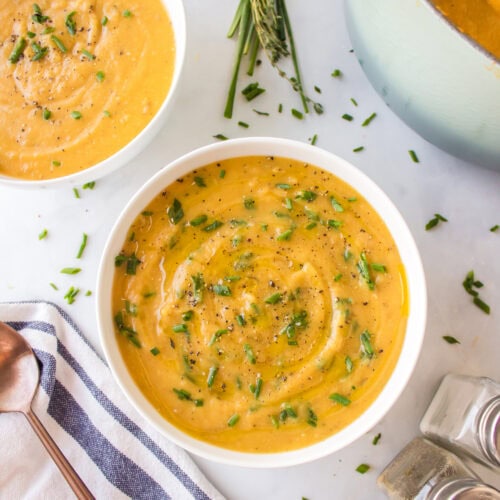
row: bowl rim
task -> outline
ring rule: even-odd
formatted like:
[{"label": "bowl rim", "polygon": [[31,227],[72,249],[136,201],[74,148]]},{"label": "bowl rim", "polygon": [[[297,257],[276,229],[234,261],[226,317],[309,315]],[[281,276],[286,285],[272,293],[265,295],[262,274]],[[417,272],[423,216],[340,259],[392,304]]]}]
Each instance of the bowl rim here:
[{"label": "bowl rim", "polygon": [[[206,459],[220,463],[257,468],[276,468],[306,463],[330,454],[345,447],[372,429],[394,404],[406,386],[418,359],[424,338],[427,308],[427,296],[424,271],[417,247],[408,227],[396,207],[383,191],[369,177],[347,161],[315,146],[288,139],[265,137],[251,137],[225,141],[202,147],[180,157],[167,165],[142,186],[125,206],[110,232],[99,265],[96,295],[97,321],[101,345],[114,378],[134,408],[160,433],[186,450]],[[131,223],[156,194],[180,177],[192,170],[213,162],[239,156],[283,156],[307,162],[332,173],[350,184],[368,201],[384,220],[396,243],[405,267],[410,307],[405,337],[398,360],[388,381],[373,403],[357,418],[350,424],[325,440],[297,450],[273,453],[252,453],[233,451],[200,441],[186,434],[163,418],[153,407],[136,386],[125,365],[117,345],[112,318],[111,293],[114,270],[114,258],[120,251]]]},{"label": "bowl rim", "polygon": [[49,188],[68,184],[73,185],[93,181],[111,173],[128,163],[140,153],[161,129],[166,119],[167,109],[175,94],[184,66],[186,51],[186,18],[184,5],[182,0],[160,0],[167,11],[172,26],[175,42],[175,60],[171,83],[166,96],[156,113],[141,131],[129,142],[110,156],[92,166],[68,175],[42,180],[21,179],[0,174],[0,185],[22,189],[43,188]]}]

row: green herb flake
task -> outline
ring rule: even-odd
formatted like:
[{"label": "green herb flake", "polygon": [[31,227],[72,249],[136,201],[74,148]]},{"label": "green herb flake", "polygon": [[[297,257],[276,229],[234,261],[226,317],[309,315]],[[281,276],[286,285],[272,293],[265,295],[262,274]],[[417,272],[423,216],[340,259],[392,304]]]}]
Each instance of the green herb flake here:
[{"label": "green herb flake", "polygon": [[216,220],[215,221],[208,225],[203,228],[203,231],[207,232],[211,232],[217,229],[223,225],[223,222]]},{"label": "green herb flake", "polygon": [[360,259],[357,264],[358,271],[370,290],[374,290],[375,284],[372,280],[368,263],[366,257],[366,255],[363,251],[360,255]]},{"label": "green herb flake", "polygon": [[374,111],[369,117],[364,120],[361,126],[365,127],[369,125],[375,118],[377,115]]},{"label": "green herb flake", "polygon": [[172,205],[168,207],[167,212],[167,214],[171,223],[175,225],[179,223],[184,216],[184,212],[181,204],[179,200],[175,198],[173,201]]},{"label": "green herb flake", "polygon": [[490,313],[490,306],[483,301],[479,296],[475,296],[474,298],[473,296],[473,303],[480,309],[485,313],[489,315]]},{"label": "green herb flake", "polygon": [[76,33],[76,23],[73,18],[73,17],[76,13],[76,11],[73,11],[67,15],[65,19],[65,25],[70,35],[75,35]]},{"label": "green herb flake", "polygon": [[363,352],[370,360],[374,355],[374,351],[373,347],[371,343],[371,334],[367,331],[369,330],[364,330],[360,336],[361,344],[363,351]]},{"label": "green herb flake", "polygon": [[227,424],[230,427],[232,427],[236,425],[240,418],[241,417],[237,414],[234,414],[228,419]]},{"label": "green herb flake", "polygon": [[338,212],[344,212],[344,209],[340,203],[332,196],[331,195],[330,200],[331,204],[335,211]]},{"label": "green herb flake", "polygon": [[443,216],[437,213],[435,213],[433,218],[426,224],[425,229],[425,230],[429,230],[433,228],[439,224],[441,222],[448,222],[448,219],[447,219]]},{"label": "green herb flake", "polygon": [[228,330],[226,329],[219,329],[213,334],[208,344],[210,346],[211,346],[216,342],[217,342],[220,337],[228,333]]},{"label": "green herb flake", "polygon": [[80,120],[82,117],[82,113],[79,111],[75,111],[77,110],[70,112],[71,117],[75,120]]},{"label": "green herb flake", "polygon": [[210,388],[212,387],[216,376],[218,371],[218,367],[216,366],[211,366],[209,370],[208,376],[207,379],[207,387]]},{"label": "green herb flake", "polygon": [[56,160],[52,160],[52,163],[51,161],[52,166],[57,167],[61,166],[61,162]]},{"label": "green herb flake", "polygon": [[387,271],[387,269],[385,265],[376,263],[371,263],[370,266],[374,271],[382,273],[386,273]]},{"label": "green herb flake", "polygon": [[265,301],[266,304],[276,304],[282,301],[284,295],[278,292],[277,292],[266,298]]},{"label": "green herb flake", "polygon": [[248,360],[251,364],[256,364],[256,358],[254,353],[251,347],[247,342],[243,347],[245,353]]},{"label": "green herb flake", "polygon": [[96,56],[85,49],[82,49],[81,52],[82,55],[86,58],[90,60],[94,60],[96,57]]},{"label": "green herb flake", "polygon": [[156,356],[160,353],[160,349],[157,347],[152,347],[154,348],[150,349],[150,353],[154,356]]},{"label": "green herb flake", "polygon": [[59,289],[54,283],[50,282],[49,284],[54,290],[58,291]]},{"label": "green herb flake", "polygon": [[377,433],[379,434],[375,435],[372,441],[372,443],[374,446],[378,444],[380,440],[382,435],[380,434],[382,433]]},{"label": "green herb flake", "polygon": [[347,373],[352,373],[353,367],[353,363],[352,359],[348,356],[346,356],[344,361]]},{"label": "green herb flake", "polygon": [[102,26],[106,26],[109,20],[107,16],[103,16],[101,20],[101,24]]},{"label": "green herb flake", "polygon": [[33,10],[32,21],[39,24],[43,24],[51,19],[47,16],[43,15],[41,9],[38,4],[34,3],[33,6]]},{"label": "green herb flake", "polygon": [[65,295],[64,298],[67,302],[70,305],[74,303],[75,299],[78,294],[80,290],[80,289],[71,286],[68,291]]},{"label": "green herb flake", "polygon": [[228,137],[220,133],[212,136],[214,137],[214,138],[222,141],[227,140],[228,140]]},{"label": "green herb flake", "polygon": [[315,200],[317,197],[316,193],[313,192],[308,190],[298,192],[295,197],[296,199],[300,199],[311,202]]},{"label": "green herb flake", "polygon": [[70,267],[66,267],[66,268],[61,269],[60,273],[65,274],[73,275],[77,274],[81,272],[81,268]]},{"label": "green herb flake", "polygon": [[408,152],[410,157],[414,163],[419,163],[419,159],[417,155],[414,150],[409,150]]},{"label": "green herb flake", "polygon": [[269,113],[267,112],[260,111],[256,109],[253,109],[253,111],[257,114],[261,116],[269,116]]},{"label": "green herb flake", "polygon": [[132,12],[128,9],[127,9],[122,12],[123,17],[129,18],[133,16]]},{"label": "green herb flake", "polygon": [[315,133],[312,138],[310,140],[311,145],[316,145],[318,137],[317,133],[316,135]]},{"label": "green herb flake", "polygon": [[358,105],[357,101],[353,98],[350,98],[350,102],[351,101],[353,105],[357,107]]},{"label": "green herb flake", "polygon": [[208,219],[207,215],[203,214],[200,215],[192,219],[189,223],[191,226],[195,227],[200,225],[206,222]]},{"label": "green herb flake", "polygon": [[283,109],[283,105],[280,103],[278,106],[278,112],[281,113],[282,113]]},{"label": "green herb flake", "polygon": [[215,284],[212,289],[215,294],[221,296],[227,297],[232,295],[230,288],[226,285],[220,284]]},{"label": "green herb flake", "polygon": [[331,76],[335,78],[339,78],[343,76],[343,74],[341,70],[339,69],[335,69],[331,74]]},{"label": "green herb flake", "polygon": [[48,230],[46,229],[44,229],[39,233],[38,238],[40,240],[41,240],[45,239],[48,235]]},{"label": "green herb flake", "polygon": [[203,178],[199,176],[195,176],[193,180],[195,184],[199,187],[206,187],[206,184]]},{"label": "green herb flake", "polygon": [[292,108],[291,111],[292,116],[293,116],[298,119],[301,120],[304,118],[304,114],[298,110],[294,108]]},{"label": "green herb flake", "polygon": [[95,181],[91,181],[86,183],[82,186],[83,189],[87,189],[92,190],[95,188],[96,183]]},{"label": "green herb flake", "polygon": [[347,121],[353,121],[353,119],[354,119],[352,115],[346,113],[342,115],[342,119],[346,120]]},{"label": "green herb flake", "polygon": [[442,337],[447,343],[452,344],[460,344],[460,340],[459,342],[455,337],[446,335]]},{"label": "green herb flake", "polygon": [[347,406],[351,403],[350,399],[338,393],[334,393],[329,396],[329,400],[330,399],[342,405],[343,406]]},{"label": "green herb flake", "polygon": [[27,35],[29,39],[30,38],[31,39],[36,37],[36,33],[35,33],[31,31],[27,31]]},{"label": "green herb flake", "polygon": [[244,207],[248,210],[256,209],[255,208],[255,201],[254,199],[245,197],[244,200]]},{"label": "green herb flake", "polygon": [[81,258],[85,249],[87,244],[88,236],[86,233],[83,233],[81,245],[80,245],[76,258],[79,259]]},{"label": "green herb flake", "polygon": [[187,333],[188,331],[187,325],[184,323],[179,323],[181,324],[177,324],[172,327],[173,332],[178,333]]},{"label": "green herb flake", "polygon": [[264,89],[260,87],[258,82],[248,84],[241,92],[244,95],[247,101],[251,101],[252,100],[261,94],[265,92],[265,89]]},{"label": "green herb flake", "polygon": [[242,121],[238,121],[238,125],[243,128],[249,128],[249,124],[247,123]]},{"label": "green herb flake", "polygon": [[493,226],[488,230],[491,232],[496,232],[500,229],[500,225],[497,224]]},{"label": "green herb flake", "polygon": [[48,47],[43,47],[39,44],[35,42],[31,42],[31,47],[34,53],[33,57],[31,59],[32,61],[36,61],[40,60],[44,58],[48,51]]},{"label": "green herb flake", "polygon": [[289,241],[293,233],[293,229],[289,229],[284,231],[276,237],[277,241]]},{"label": "green herb flake", "polygon": [[357,472],[361,474],[364,474],[370,470],[370,466],[368,464],[362,463],[364,464],[360,464],[356,469]]},{"label": "green herb flake", "polygon": [[51,35],[51,40],[54,44],[62,53],[66,53],[67,51],[67,49],[62,41],[55,35]]},{"label": "green herb flake", "polygon": [[224,179],[226,174],[226,172],[223,168],[219,173],[219,178]]},{"label": "green herb flake", "polygon": [[363,151],[365,149],[364,146],[361,146],[354,148],[352,151],[356,153],[359,152]]},{"label": "green herb flake", "polygon": [[314,411],[309,407],[307,411],[307,424],[313,427],[317,427],[317,424],[318,418]]}]

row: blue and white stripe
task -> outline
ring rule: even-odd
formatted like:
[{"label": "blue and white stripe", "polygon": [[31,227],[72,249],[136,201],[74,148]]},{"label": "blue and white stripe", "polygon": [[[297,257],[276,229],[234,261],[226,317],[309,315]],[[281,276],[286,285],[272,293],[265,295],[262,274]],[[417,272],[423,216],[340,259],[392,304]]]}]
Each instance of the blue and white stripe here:
[{"label": "blue and white stripe", "polygon": [[[186,453],[157,432],[132,408],[115,383],[105,362],[92,347],[70,317],[55,304],[44,302],[23,302],[19,303],[0,304],[0,319],[22,333],[32,346],[42,366],[40,383],[42,390],[37,391],[33,405],[34,411],[47,428],[87,485],[97,498],[113,498],[128,497],[140,499],[219,499],[223,498],[206,479]],[[11,461],[23,461],[23,456],[16,457],[3,457],[4,468]],[[10,487],[0,482],[0,490]],[[21,485],[11,485],[17,493]],[[10,453],[0,447],[0,452]]]}]

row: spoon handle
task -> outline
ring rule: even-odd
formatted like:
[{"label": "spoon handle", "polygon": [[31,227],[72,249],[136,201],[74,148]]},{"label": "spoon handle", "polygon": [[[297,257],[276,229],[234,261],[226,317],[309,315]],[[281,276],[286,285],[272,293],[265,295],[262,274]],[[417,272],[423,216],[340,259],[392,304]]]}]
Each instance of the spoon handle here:
[{"label": "spoon handle", "polygon": [[25,414],[30,424],[53,460],[61,472],[78,499],[91,500],[95,498],[66,458],[36,415],[30,408]]}]

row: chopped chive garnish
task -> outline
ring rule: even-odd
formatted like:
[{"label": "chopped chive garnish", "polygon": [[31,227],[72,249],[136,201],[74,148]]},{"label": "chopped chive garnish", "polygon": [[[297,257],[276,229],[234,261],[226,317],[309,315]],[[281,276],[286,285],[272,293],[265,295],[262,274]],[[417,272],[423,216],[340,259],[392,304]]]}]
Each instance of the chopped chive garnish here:
[{"label": "chopped chive garnish", "polygon": [[28,38],[32,39],[32,38],[36,37],[36,33],[35,33],[31,31],[27,31],[27,34]]},{"label": "chopped chive garnish", "polygon": [[40,240],[44,239],[46,238],[48,234],[48,230],[46,229],[44,229],[39,233],[38,238]]},{"label": "chopped chive garnish", "polygon": [[247,342],[246,344],[244,344],[243,348],[245,352],[246,356],[248,360],[251,364],[255,364],[256,362],[256,358],[253,351],[251,347]]},{"label": "chopped chive garnish", "polygon": [[93,190],[95,186],[96,182],[95,181],[91,181],[86,183],[81,187],[84,189],[88,189]]},{"label": "chopped chive garnish", "polygon": [[245,197],[244,200],[244,207],[249,210],[254,209],[255,207],[255,201],[254,199]]},{"label": "chopped chive garnish", "polygon": [[239,326],[245,326],[247,323],[243,315],[242,314],[238,314],[236,317],[236,320]]},{"label": "chopped chive garnish", "polygon": [[37,61],[42,59],[46,55],[48,51],[48,47],[43,47],[39,44],[35,42],[31,42],[31,47],[34,53],[33,57],[30,59],[33,61]]},{"label": "chopped chive garnish", "polygon": [[347,121],[351,121],[353,120],[353,116],[349,114],[346,113],[342,115],[342,118]]},{"label": "chopped chive garnish", "polygon": [[72,111],[71,114],[70,114],[73,119],[78,120],[82,118],[82,113],[78,111],[74,110],[76,111]]},{"label": "chopped chive garnish", "polygon": [[341,70],[339,69],[335,69],[331,74],[332,77],[337,78],[341,77],[343,74]]},{"label": "chopped chive garnish", "polygon": [[360,152],[364,150],[364,146],[360,146],[355,148],[354,147],[353,152]]},{"label": "chopped chive garnish", "polygon": [[191,401],[192,399],[191,393],[190,392],[183,389],[179,389],[173,388],[174,393],[177,395],[180,400],[184,400]]},{"label": "chopped chive garnish", "polygon": [[370,265],[373,270],[377,272],[386,273],[387,271],[387,269],[385,265],[375,263],[371,263]]},{"label": "chopped chive garnish", "polygon": [[278,189],[289,190],[291,187],[291,185],[286,183],[278,183],[274,185],[276,186],[274,187],[280,188]]},{"label": "chopped chive garnish", "polygon": [[355,202],[357,201],[357,197],[350,197],[346,199],[348,200],[346,201],[351,202]]},{"label": "chopped chive garnish", "polygon": [[103,110],[103,114],[107,117],[111,117],[111,113],[107,110]]},{"label": "chopped chive garnish", "polygon": [[85,233],[83,233],[81,245],[80,245],[76,258],[79,259],[82,257],[84,251],[87,244],[88,235]]},{"label": "chopped chive garnish", "polygon": [[106,26],[106,23],[107,25],[109,19],[108,18],[107,16],[103,16],[101,20],[101,24],[102,26]]},{"label": "chopped chive garnish", "polygon": [[497,232],[500,227],[500,225],[497,224],[495,225],[490,228],[490,232]]},{"label": "chopped chive garnish", "polygon": [[416,151],[410,150],[408,152],[410,157],[415,163],[419,163],[419,159],[415,152]]},{"label": "chopped chive garnish", "polygon": [[92,291],[91,290],[87,290],[87,293],[86,291],[85,296],[90,296],[92,295]]},{"label": "chopped chive garnish", "polygon": [[58,290],[60,289],[55,285],[55,284],[51,282],[51,283],[48,284],[53,288],[53,289],[57,291]]},{"label": "chopped chive garnish", "polygon": [[314,222],[311,222],[305,226],[306,231],[307,230],[311,230],[317,226],[317,222],[313,221]]},{"label": "chopped chive garnish", "polygon": [[362,126],[364,127],[369,125],[377,115],[374,111],[368,118],[367,118],[363,121]]},{"label": "chopped chive garnish", "polygon": [[373,445],[377,445],[381,438],[381,433],[379,433],[373,438],[372,443]]},{"label": "chopped chive garnish", "polygon": [[306,201],[313,201],[315,200],[317,196],[316,193],[306,190],[305,191],[301,191],[294,197],[297,199],[302,199]]},{"label": "chopped chive garnish", "polygon": [[61,40],[55,35],[51,35],[51,39],[54,44],[61,52],[66,53],[67,51],[67,49]]},{"label": "chopped chive garnish", "polygon": [[249,128],[249,124],[245,122],[241,121],[238,121],[238,125],[241,127],[245,128]]},{"label": "chopped chive garnish", "polygon": [[157,347],[152,347],[154,348],[150,349],[150,353],[154,356],[157,356],[160,352],[159,348]]},{"label": "chopped chive garnish", "polygon": [[181,204],[178,199],[174,199],[172,205],[168,207],[167,212],[167,214],[171,223],[175,225],[179,223],[180,221],[184,216],[184,212]]},{"label": "chopped chive garnish", "polygon": [[130,17],[132,16],[132,12],[128,9],[127,9],[122,12],[123,17]]},{"label": "chopped chive garnish", "polygon": [[75,198],[79,199],[80,198],[80,194],[78,189],[76,188],[77,187],[73,188],[73,191]]},{"label": "chopped chive garnish", "polygon": [[82,49],[81,52],[82,55],[86,57],[86,58],[90,60],[93,60],[97,57],[85,49]]},{"label": "chopped chive garnish", "polygon": [[225,178],[226,172],[224,169],[220,171],[219,174],[219,178],[221,178],[221,179]]},{"label": "chopped chive garnish", "polygon": [[220,134],[213,135],[213,137],[219,140],[228,140],[228,137],[224,135],[219,133]]},{"label": "chopped chive garnish", "polygon": [[203,231],[208,232],[214,231],[223,225],[223,222],[217,220],[208,225],[203,228]]},{"label": "chopped chive garnish", "polygon": [[291,111],[292,116],[293,116],[298,119],[302,120],[304,118],[304,114],[298,110],[294,108],[292,108]]},{"label": "chopped chive garnish", "polygon": [[446,336],[441,337],[448,343],[451,344],[460,344],[460,340],[459,342],[455,337],[446,335]]},{"label": "chopped chive garnish", "polygon": [[336,282],[340,281],[340,280],[342,277],[343,276],[342,273],[339,273],[334,276],[334,281]]},{"label": "chopped chive garnish", "polygon": [[68,268],[64,268],[59,272],[63,274],[68,274],[72,275],[77,274],[80,272],[81,272],[81,268],[80,268],[66,267]]},{"label": "chopped chive garnish", "polygon": [[331,195],[330,200],[331,204],[335,211],[338,212],[344,212],[344,210],[341,204],[332,196]]},{"label": "chopped chive garnish", "polygon": [[366,283],[369,289],[373,290],[376,284],[372,281],[368,264],[365,253],[363,251],[360,255],[360,259],[357,264],[357,267],[361,276]]},{"label": "chopped chive garnish", "polygon": [[353,363],[352,359],[348,356],[346,356],[345,359],[345,365],[347,373],[351,373],[353,369]]},{"label": "chopped chive garnish", "polygon": [[76,23],[73,18],[73,17],[76,13],[76,11],[73,11],[67,15],[65,19],[65,25],[70,35],[75,35],[76,33]]},{"label": "chopped chive garnish", "polygon": [[218,371],[218,367],[214,366],[211,366],[209,370],[209,373],[207,379],[207,387],[211,388],[214,382],[215,378],[216,375]]},{"label": "chopped chive garnish", "polygon": [[277,236],[277,241],[289,241],[293,233],[293,230],[291,229],[287,229],[289,230],[286,230]]},{"label": "chopped chive garnish", "polygon": [[433,228],[439,224],[439,222],[448,222],[448,219],[437,213],[436,212],[433,219],[429,220],[425,227],[426,230],[429,230]]},{"label": "chopped chive garnish", "polygon": [[23,37],[19,37],[13,48],[13,49],[9,57],[9,61],[13,64],[17,63],[18,62],[26,47],[27,43],[25,38]]},{"label": "chopped chive garnish", "polygon": [[329,396],[329,397],[331,400],[336,402],[342,405],[343,406],[347,406],[351,403],[350,399],[338,393],[334,393]]},{"label": "chopped chive garnish", "polygon": [[216,295],[223,296],[231,296],[231,292],[230,288],[226,285],[220,284],[217,284],[213,285],[213,290]]},{"label": "chopped chive garnish", "polygon": [[269,116],[269,113],[267,112],[260,111],[256,109],[253,109],[254,112],[259,115],[264,116]]},{"label": "chopped chive garnish", "polygon": [[356,100],[354,98],[350,98],[351,103],[352,102],[354,106],[358,106],[358,104]]},{"label": "chopped chive garnish", "polygon": [[263,383],[263,381],[260,375],[257,375],[256,383],[254,384],[250,384],[250,390],[254,395],[256,400],[257,399],[258,399],[260,395]]},{"label": "chopped chive garnish", "polygon": [[44,120],[49,120],[52,114],[51,111],[46,108],[44,108],[43,111],[42,116]]},{"label": "chopped chive garnish", "polygon": [[76,297],[80,290],[80,289],[71,286],[68,291],[65,295],[64,298],[67,302],[70,305],[74,303]]},{"label": "chopped chive garnish", "polygon": [[374,354],[374,350],[370,340],[371,334],[367,331],[369,330],[364,330],[360,336],[360,338],[364,354],[369,358],[372,358]]},{"label": "chopped chive garnish", "polygon": [[131,275],[135,275],[136,271],[137,265],[141,263],[141,261],[136,257],[135,253],[132,253],[127,259],[126,270],[126,274]]},{"label": "chopped chive garnish", "polygon": [[278,107],[278,112],[281,113],[282,113],[283,109],[283,105],[280,103]]},{"label": "chopped chive garnish", "polygon": [[56,160],[52,160],[51,164],[56,167],[57,167],[61,166],[61,162]]},{"label": "chopped chive garnish", "polygon": [[278,292],[273,294],[272,295],[265,299],[265,303],[268,304],[275,304],[282,301],[284,295]]},{"label": "chopped chive garnish", "polygon": [[309,406],[307,416],[307,422],[309,426],[315,427],[317,426],[317,422],[318,418],[314,411]]},{"label": "chopped chive garnish", "polygon": [[328,227],[331,227],[337,229],[341,227],[342,225],[342,221],[335,220],[333,219],[329,219],[327,222]]},{"label": "chopped chive garnish", "polygon": [[33,6],[33,10],[34,14],[32,15],[32,19],[34,23],[42,24],[46,22],[50,19],[48,16],[43,15],[41,9],[38,4],[34,3]]},{"label": "chopped chive garnish", "polygon": [[254,82],[247,85],[242,91],[242,93],[245,97],[247,101],[251,101],[259,95],[265,92],[265,89],[259,87],[259,83],[258,82]]},{"label": "chopped chive garnish", "polygon": [[229,330],[225,329],[219,329],[214,333],[209,342],[208,345],[211,346],[223,335],[227,334]]},{"label": "chopped chive garnish", "polygon": [[190,321],[193,317],[194,313],[192,310],[188,310],[181,314],[183,315],[181,316],[183,321]]},{"label": "chopped chive garnish", "polygon": [[187,325],[183,323],[179,324],[177,324],[172,327],[172,330],[176,333],[186,333],[188,330]]},{"label": "chopped chive garnish", "polygon": [[203,178],[199,176],[195,176],[194,179],[193,178],[195,184],[199,187],[206,187],[206,184]]},{"label": "chopped chive garnish", "polygon": [[236,425],[240,418],[240,417],[238,414],[234,414],[228,419],[227,424],[230,427],[234,427],[232,426]]},{"label": "chopped chive garnish", "polygon": [[370,466],[368,464],[362,463],[364,464],[360,464],[356,469],[357,472],[361,474],[364,474],[370,470]]},{"label": "chopped chive garnish", "polygon": [[196,217],[189,222],[190,225],[195,227],[200,225],[206,222],[208,218],[207,215],[203,214]]},{"label": "chopped chive garnish", "polygon": [[473,303],[478,307],[484,312],[487,314],[490,314],[490,306],[483,301],[479,296],[475,296],[474,298],[473,296]]}]

